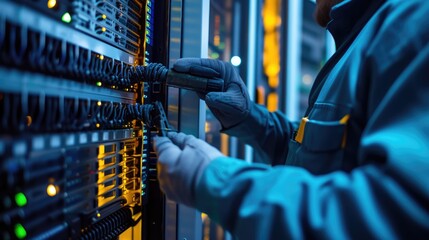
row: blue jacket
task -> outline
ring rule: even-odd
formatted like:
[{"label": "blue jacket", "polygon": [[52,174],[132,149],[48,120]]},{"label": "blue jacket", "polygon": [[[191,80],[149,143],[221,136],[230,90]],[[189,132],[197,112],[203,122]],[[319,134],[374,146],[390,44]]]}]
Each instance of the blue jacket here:
[{"label": "blue jacket", "polygon": [[239,137],[265,156],[259,163],[251,164],[226,157],[216,159],[208,165],[198,182],[195,194],[198,209],[206,213],[240,239],[429,239],[429,0],[345,0],[330,12],[333,19],[328,26],[337,43],[337,52],[327,63],[318,76],[311,92],[307,114],[299,126],[290,122],[280,113],[270,113],[262,107],[254,105],[250,115],[244,122],[225,132]]}]

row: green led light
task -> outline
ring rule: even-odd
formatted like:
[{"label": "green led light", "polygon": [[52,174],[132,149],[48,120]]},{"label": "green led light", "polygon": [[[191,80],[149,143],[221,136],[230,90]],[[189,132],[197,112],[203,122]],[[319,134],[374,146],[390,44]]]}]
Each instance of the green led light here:
[{"label": "green led light", "polygon": [[96,84],[99,88],[100,86],[101,88],[102,84],[101,82],[97,82]]},{"label": "green led light", "polygon": [[212,52],[214,53],[211,53],[210,57],[213,59],[218,59],[220,57],[218,53],[216,52]]},{"label": "green led light", "polygon": [[19,239],[24,239],[27,235],[27,233],[24,227],[20,224],[16,224],[14,228],[15,236]]},{"label": "green led light", "polygon": [[16,204],[18,207],[22,207],[26,205],[27,203],[27,199],[24,193],[20,192],[15,195],[15,200]]},{"label": "green led light", "polygon": [[61,20],[66,23],[70,23],[72,21],[72,17],[71,17],[70,13],[67,12],[63,14]]}]

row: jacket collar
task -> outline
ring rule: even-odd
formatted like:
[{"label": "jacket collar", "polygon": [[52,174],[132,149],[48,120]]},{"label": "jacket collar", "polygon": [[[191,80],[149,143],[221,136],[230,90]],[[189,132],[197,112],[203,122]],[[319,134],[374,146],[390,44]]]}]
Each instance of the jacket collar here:
[{"label": "jacket collar", "polygon": [[344,42],[352,31],[359,19],[363,17],[370,4],[372,0],[345,0],[340,3],[334,6],[331,11],[330,14],[332,20],[328,23],[327,28],[334,38],[337,48],[339,48]]}]

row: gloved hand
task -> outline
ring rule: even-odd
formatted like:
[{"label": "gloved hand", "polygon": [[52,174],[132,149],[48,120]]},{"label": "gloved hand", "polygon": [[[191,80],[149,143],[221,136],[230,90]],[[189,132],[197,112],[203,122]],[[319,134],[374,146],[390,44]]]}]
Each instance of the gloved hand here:
[{"label": "gloved hand", "polygon": [[165,193],[168,198],[172,200],[189,206],[194,206],[195,198],[194,190],[199,178],[208,164],[217,157],[223,156],[223,154],[213,147],[202,140],[198,139],[191,135],[187,135],[183,133],[176,133],[170,132],[167,137],[156,137],[154,140],[154,148],[158,157],[157,169],[158,167],[158,178],[161,190]]},{"label": "gloved hand", "polygon": [[236,125],[241,122],[246,118],[250,111],[251,103],[247,89],[241,78],[235,68],[229,63],[210,59],[190,58],[178,59],[173,66],[173,69],[178,72],[187,73],[192,75],[213,78],[220,78],[224,80],[225,87],[224,85],[225,92],[212,92],[205,94],[199,93],[199,97],[204,100],[217,119],[221,122],[223,128],[226,129]]}]

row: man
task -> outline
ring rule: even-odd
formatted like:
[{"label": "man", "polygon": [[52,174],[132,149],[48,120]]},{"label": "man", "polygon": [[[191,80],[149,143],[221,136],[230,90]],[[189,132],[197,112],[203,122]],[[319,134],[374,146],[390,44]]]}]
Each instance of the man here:
[{"label": "man", "polygon": [[240,239],[394,239],[398,238],[425,239],[429,236],[429,32],[428,22],[429,0],[318,0],[316,14],[319,23],[327,28],[335,38],[337,50],[318,75],[309,98],[309,108],[300,123],[291,123],[279,113],[272,113],[250,101],[246,89],[239,76],[229,64],[208,59],[181,59],[173,66],[177,71],[206,76],[217,76],[225,79],[227,85],[225,93],[210,93],[202,97],[222,124],[224,132],[238,137],[265,155],[264,159],[255,159],[261,163],[251,164],[227,157],[203,141],[182,133],[155,139],[159,160],[159,179],[161,187],[170,199],[198,208]]}]

